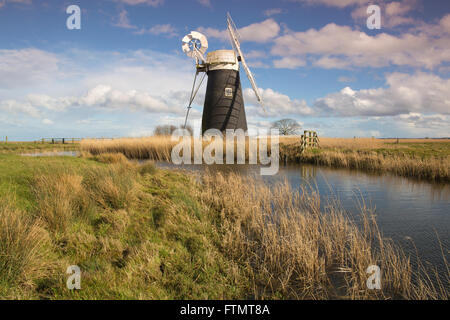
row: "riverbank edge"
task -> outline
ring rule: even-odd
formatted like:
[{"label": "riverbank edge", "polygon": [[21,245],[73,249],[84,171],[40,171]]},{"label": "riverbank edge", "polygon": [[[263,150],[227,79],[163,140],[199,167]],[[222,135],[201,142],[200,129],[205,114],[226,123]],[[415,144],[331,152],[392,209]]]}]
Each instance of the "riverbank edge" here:
[{"label": "riverbank edge", "polygon": [[[446,156],[438,157],[431,155],[419,157],[413,154],[402,153],[395,149],[386,154],[369,149],[360,149],[324,148],[307,150],[303,152],[298,142],[292,139],[287,142],[280,141],[279,154],[280,164],[299,163],[304,163],[325,166],[333,168],[342,168],[353,169],[376,174],[389,173],[395,175],[424,181],[442,183],[450,183],[450,157]],[[94,155],[109,153],[122,153],[129,159],[164,161],[171,161],[171,153],[174,143],[169,138],[155,137],[150,139],[122,139],[107,141],[82,141],[80,147],[83,152]],[[248,145],[246,145],[246,161],[248,161]]]},{"label": "riverbank edge", "polygon": [[450,183],[450,160],[447,158],[422,158],[394,155],[388,156],[368,150],[358,150],[360,151],[331,149],[327,150],[315,149],[300,152],[297,148],[290,145],[285,146],[280,145],[280,156],[281,162],[286,164],[295,163],[299,164],[303,163],[334,168],[342,168],[361,171],[373,174],[381,174],[388,173],[394,175],[435,183]]}]

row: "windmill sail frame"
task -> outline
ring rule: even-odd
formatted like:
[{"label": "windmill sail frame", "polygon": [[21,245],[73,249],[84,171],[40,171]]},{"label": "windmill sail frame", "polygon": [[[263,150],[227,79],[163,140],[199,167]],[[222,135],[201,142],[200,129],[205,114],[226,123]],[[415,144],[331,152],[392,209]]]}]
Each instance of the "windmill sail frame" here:
[{"label": "windmill sail frame", "polygon": [[243,54],[240,47],[240,42],[239,40],[240,36],[236,26],[229,13],[227,13],[227,26],[230,37],[231,44],[236,51],[248,78],[255,93],[258,103],[264,108],[262,102],[262,98],[260,94],[253,75],[250,70],[246,62]]}]

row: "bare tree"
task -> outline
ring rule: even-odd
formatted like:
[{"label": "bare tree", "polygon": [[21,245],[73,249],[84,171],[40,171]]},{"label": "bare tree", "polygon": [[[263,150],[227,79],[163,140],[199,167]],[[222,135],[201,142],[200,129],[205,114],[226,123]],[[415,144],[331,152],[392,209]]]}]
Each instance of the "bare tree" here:
[{"label": "bare tree", "polygon": [[272,124],[272,128],[278,129],[280,133],[280,135],[294,135],[298,133],[301,128],[301,125],[296,121],[292,119],[282,119],[277,121],[276,121]]},{"label": "bare tree", "polygon": [[[172,135],[173,132],[177,129],[178,129],[176,126],[172,125],[159,125],[154,129],[153,134],[156,136],[167,136]],[[186,129],[192,137],[193,133],[193,128],[189,125],[186,126],[186,128],[182,125],[180,125],[180,129]]]},{"label": "bare tree", "polygon": [[172,125],[158,125],[154,130],[153,134],[156,136],[168,136],[170,135],[177,129],[176,126]]}]

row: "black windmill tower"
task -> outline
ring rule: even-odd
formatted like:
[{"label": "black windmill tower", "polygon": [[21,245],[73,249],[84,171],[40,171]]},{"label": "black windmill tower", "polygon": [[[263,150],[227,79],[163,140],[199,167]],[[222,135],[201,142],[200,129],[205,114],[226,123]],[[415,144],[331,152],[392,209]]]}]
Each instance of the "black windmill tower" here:
[{"label": "black windmill tower", "polygon": [[[208,75],[208,79],[202,118],[202,127],[201,131],[203,135],[206,130],[214,128],[223,132],[228,129],[243,129],[246,133],[247,129],[247,123],[240,78],[239,65],[240,61],[252,86],[258,102],[262,106],[262,100],[255,82],[253,75],[247,65],[243,54],[241,50],[238,31],[230,15],[227,13],[227,23],[229,36],[234,50],[218,50],[209,52],[205,59],[204,55],[208,47],[207,38],[201,33],[194,31],[185,36],[182,40],[182,49],[188,56],[194,58],[196,62],[196,71],[190,99],[185,121],[186,125],[191,105],[206,75]],[[204,73],[199,83],[196,88],[197,77],[200,73]]]}]

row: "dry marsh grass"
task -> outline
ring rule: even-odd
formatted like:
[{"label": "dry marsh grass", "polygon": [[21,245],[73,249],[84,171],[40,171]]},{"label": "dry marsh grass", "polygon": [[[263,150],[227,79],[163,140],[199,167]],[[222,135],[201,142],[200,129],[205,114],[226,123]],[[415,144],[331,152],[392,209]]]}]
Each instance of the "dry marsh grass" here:
[{"label": "dry marsh grass", "polygon": [[[50,238],[47,232],[43,227],[39,220],[32,219],[26,212],[16,209],[11,200],[3,199],[0,202],[0,297],[7,298],[11,294],[5,289],[9,287],[18,288],[22,287],[27,288],[33,287],[33,282],[45,277],[51,272],[52,264],[50,256]],[[27,297],[27,295],[19,294],[20,297]]]},{"label": "dry marsh grass", "polygon": [[120,153],[131,159],[152,159],[158,161],[168,161],[171,157],[171,151],[176,142],[171,141],[170,137],[164,136],[153,136],[155,137],[135,138],[126,138],[107,140],[86,139],[81,141],[81,147],[82,151],[87,152],[95,156],[106,153],[115,154]]},{"label": "dry marsh grass", "polygon": [[[336,204],[328,206],[326,212],[320,211],[320,199],[317,193],[302,190],[298,192],[291,189],[286,182],[272,189],[263,183],[233,174],[227,175],[216,174],[203,176],[199,197],[218,214],[217,218],[223,237],[222,249],[243,266],[252,282],[253,296],[258,299],[275,298],[304,299],[448,299],[448,285],[449,275],[444,276],[444,281],[437,276],[433,278],[427,270],[421,269],[413,270],[408,257],[391,242],[383,238],[370,211],[363,207],[361,212],[362,226],[357,227]],[[366,272],[369,265],[378,265],[382,271],[382,290],[368,290],[366,284],[368,276]]]},{"label": "dry marsh grass", "polygon": [[[450,182],[449,172],[450,164],[450,141],[446,139],[400,139],[399,145],[395,139],[353,138],[320,138],[320,148],[301,152],[299,137],[280,137],[280,159],[290,162],[309,163],[333,167],[355,169],[373,172],[387,172],[398,175],[439,182]],[[171,141],[170,137],[160,136],[155,137],[106,140],[82,140],[81,145],[82,150],[98,157],[107,157],[108,154],[121,153],[130,159],[152,159],[158,161],[171,161],[171,151],[176,142]],[[249,143],[248,138],[245,143],[245,159],[249,159]],[[209,143],[203,142],[203,148]],[[234,146],[236,151],[238,146]]]},{"label": "dry marsh grass", "polygon": [[388,156],[373,152],[367,152],[363,153],[355,151],[349,152],[333,151],[331,150],[318,153],[308,152],[302,155],[302,162],[338,168],[342,168],[355,169],[372,172],[389,172],[400,176],[416,178],[430,181],[443,182],[447,183],[450,182],[450,158],[434,158],[420,159],[401,156],[396,155]]}]

